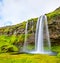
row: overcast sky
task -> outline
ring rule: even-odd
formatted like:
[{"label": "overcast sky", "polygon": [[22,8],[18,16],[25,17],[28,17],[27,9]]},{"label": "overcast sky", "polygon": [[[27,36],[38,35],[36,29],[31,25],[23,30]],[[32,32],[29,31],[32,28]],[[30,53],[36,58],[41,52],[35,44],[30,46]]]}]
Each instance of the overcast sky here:
[{"label": "overcast sky", "polygon": [[27,20],[31,18],[38,17],[43,14],[48,13],[54,10],[60,6],[60,0],[0,0],[0,27],[3,26],[16,24],[24,21],[25,20]]}]

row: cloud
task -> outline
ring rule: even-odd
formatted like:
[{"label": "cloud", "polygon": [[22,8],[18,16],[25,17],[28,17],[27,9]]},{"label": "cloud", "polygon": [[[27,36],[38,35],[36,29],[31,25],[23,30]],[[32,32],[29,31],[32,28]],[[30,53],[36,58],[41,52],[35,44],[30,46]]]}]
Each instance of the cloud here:
[{"label": "cloud", "polygon": [[10,21],[8,21],[4,23],[4,26],[7,26],[12,25],[12,22]]},{"label": "cloud", "polygon": [[3,2],[3,0],[0,0],[0,2]]},{"label": "cloud", "polygon": [[0,21],[2,18],[2,16],[0,16]]},{"label": "cloud", "polygon": [[[5,25],[3,24],[8,21],[12,22],[12,24],[16,24],[28,19],[31,18],[40,16],[42,14],[48,13],[52,11],[58,7],[60,6],[60,0],[0,0],[1,1],[0,8],[1,11],[0,12],[1,13],[0,16],[3,16],[1,18],[3,19],[0,19],[0,23],[1,21],[2,25],[0,25],[0,27]],[[3,3],[2,4],[2,2],[3,2]],[[6,25],[7,25],[7,24],[6,23]]]}]

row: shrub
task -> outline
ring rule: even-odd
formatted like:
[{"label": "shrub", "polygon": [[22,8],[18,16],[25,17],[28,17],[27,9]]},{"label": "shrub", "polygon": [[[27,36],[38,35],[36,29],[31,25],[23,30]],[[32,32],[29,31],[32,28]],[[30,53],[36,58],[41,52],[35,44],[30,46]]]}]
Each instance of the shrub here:
[{"label": "shrub", "polygon": [[16,35],[12,35],[11,37],[10,35],[10,43],[12,44],[17,41],[17,36]]},{"label": "shrub", "polygon": [[17,41],[20,42],[24,42],[25,34],[20,34],[18,37]]},{"label": "shrub", "polygon": [[59,54],[58,52],[57,57],[60,58],[60,53]]},{"label": "shrub", "polygon": [[18,48],[16,46],[12,45],[3,45],[1,48],[1,52],[14,52],[18,51]]}]

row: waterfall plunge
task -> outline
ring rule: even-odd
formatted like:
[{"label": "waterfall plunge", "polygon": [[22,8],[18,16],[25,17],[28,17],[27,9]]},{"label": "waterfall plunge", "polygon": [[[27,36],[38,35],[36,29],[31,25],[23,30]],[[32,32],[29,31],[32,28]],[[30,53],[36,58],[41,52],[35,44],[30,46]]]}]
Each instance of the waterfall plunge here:
[{"label": "waterfall plunge", "polygon": [[[49,35],[48,26],[47,21],[47,17],[44,15],[43,15],[39,17],[37,23],[36,27],[35,40],[35,50],[33,51],[28,51],[26,48],[26,46],[27,42],[26,44],[27,39],[26,35],[28,34],[27,29],[28,25],[28,21],[26,25],[25,36],[25,41],[23,49],[23,51],[27,53],[38,54],[51,54],[51,47]],[[46,47],[48,47],[48,50],[45,50],[44,45],[44,36],[45,34],[45,39],[47,44]],[[45,27],[45,31],[44,29]],[[45,33],[44,34],[44,32],[45,32]]]},{"label": "waterfall plunge", "polygon": [[[36,51],[35,53],[44,53],[42,54],[46,53],[47,54],[51,52],[50,50],[51,48],[50,40],[49,35],[48,26],[47,21],[47,17],[44,15],[42,15],[42,16],[38,18],[36,29],[36,34],[35,38],[36,36],[35,40],[36,38],[35,42],[36,46],[35,45]],[[47,40],[47,46],[49,49],[49,51],[45,51],[44,48],[44,34],[46,35],[46,39],[45,40]],[[44,29],[45,26],[45,30]],[[45,33],[43,32],[45,31]]]}]

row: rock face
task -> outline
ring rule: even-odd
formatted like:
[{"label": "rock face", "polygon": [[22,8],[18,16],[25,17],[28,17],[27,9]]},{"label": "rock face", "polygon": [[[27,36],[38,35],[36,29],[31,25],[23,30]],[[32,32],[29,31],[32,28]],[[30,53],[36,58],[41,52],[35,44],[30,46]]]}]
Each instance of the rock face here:
[{"label": "rock face", "polygon": [[[48,14],[46,14],[48,18],[48,24],[49,26],[50,38],[53,46],[55,43],[55,45],[59,45],[60,43],[60,6],[59,8],[55,10],[55,11]],[[4,27],[0,28],[0,35],[9,35],[7,36],[16,35],[25,34],[25,30],[26,22],[24,22],[16,25]],[[33,26],[34,24],[33,30],[34,28],[34,34],[35,32],[36,26],[37,18],[34,18],[27,21],[32,21],[33,19],[34,23]],[[32,36],[32,41],[31,38],[27,41],[30,41],[30,39],[32,43],[34,40],[34,36]],[[30,34],[31,33],[31,29],[29,29]],[[21,42],[20,41],[20,43],[21,43]]]},{"label": "rock face", "polygon": [[4,35],[2,34],[10,36],[13,35],[18,35],[26,33],[25,32],[25,28],[26,22],[24,22],[16,25],[8,26],[0,28],[0,35]]},{"label": "rock face", "polygon": [[53,46],[53,44],[58,45],[60,45],[60,7],[58,8],[53,12],[48,14],[47,15],[49,23],[49,28],[50,36],[52,44]]},{"label": "rock face", "polygon": [[52,44],[58,45],[59,43],[60,45],[60,18],[56,20],[51,20],[54,21],[50,24],[49,25],[50,36]]}]

